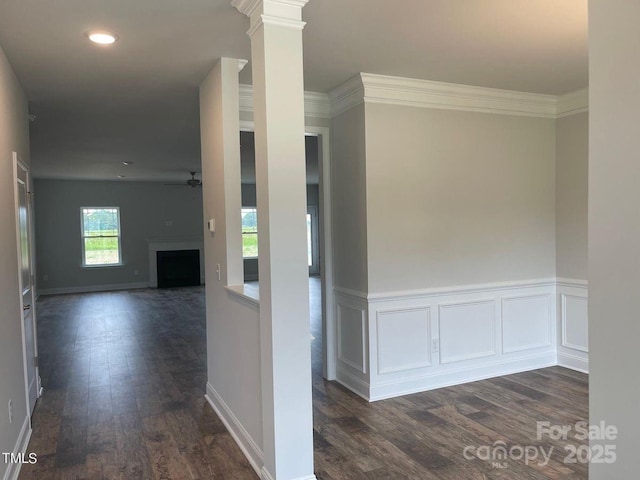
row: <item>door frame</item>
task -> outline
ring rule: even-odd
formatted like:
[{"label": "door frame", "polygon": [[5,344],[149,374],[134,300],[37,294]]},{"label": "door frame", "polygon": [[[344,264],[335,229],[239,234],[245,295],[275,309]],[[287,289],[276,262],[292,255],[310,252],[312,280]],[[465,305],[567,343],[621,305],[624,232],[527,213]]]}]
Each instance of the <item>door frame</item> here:
[{"label": "door frame", "polygon": [[[337,348],[337,334],[335,309],[333,253],[331,176],[331,151],[330,128],[317,126],[305,125],[305,134],[319,137],[319,195],[320,199],[319,226],[319,243],[320,267],[322,291],[322,317],[323,339],[323,377],[328,380],[336,380]],[[250,120],[240,120],[240,130],[254,132],[254,122]]]},{"label": "door frame", "polygon": [[320,244],[319,235],[319,229],[318,206],[314,205],[307,205],[307,213],[310,217],[310,233],[311,253],[312,263],[309,267],[309,275],[320,275],[320,261],[319,242]]},{"label": "door frame", "polygon": [[[29,260],[30,270],[29,279],[32,299],[31,308],[31,319],[33,331],[33,339],[34,357],[38,358],[37,329],[36,318],[34,278],[34,263],[33,218],[31,195],[31,177],[29,168],[21,159],[19,154],[14,151],[13,156],[14,207],[16,227],[16,250],[18,262],[18,274],[20,318],[22,343],[23,368],[25,392],[25,401],[30,423],[33,411],[29,402],[28,362],[31,360],[27,358],[26,337],[23,314],[24,308],[23,296],[24,288],[22,280],[21,264],[20,259],[22,255],[21,245],[19,208],[20,204],[19,194],[17,186],[19,169],[25,173],[25,185],[26,199],[29,252]],[[35,366],[36,400],[41,396],[42,390],[38,363]]]}]

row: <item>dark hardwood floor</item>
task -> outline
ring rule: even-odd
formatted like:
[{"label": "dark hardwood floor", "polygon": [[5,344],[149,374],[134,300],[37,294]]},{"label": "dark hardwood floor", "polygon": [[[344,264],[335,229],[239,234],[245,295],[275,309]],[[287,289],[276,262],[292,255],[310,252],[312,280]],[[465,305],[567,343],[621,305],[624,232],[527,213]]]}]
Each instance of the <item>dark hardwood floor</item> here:
[{"label": "dark hardwood floor", "polygon": [[[19,479],[258,479],[220,420],[205,401],[206,355],[203,287],[118,292],[42,297],[38,302],[39,344],[44,395],[39,401],[33,419],[34,430],[28,450],[39,455],[36,465],[24,464]],[[320,288],[318,278],[310,279],[315,448],[315,467],[318,480],[368,479],[587,479],[586,464],[564,464],[567,445],[580,446],[573,432],[566,441],[536,438],[536,422],[546,421],[553,425],[572,425],[587,418],[588,376],[558,367],[502,377],[369,404],[334,382],[325,382],[321,376]],[[480,460],[482,448],[498,446],[501,441],[516,459]],[[541,465],[542,457],[527,462],[518,458],[520,446],[552,453],[547,464]]]}]

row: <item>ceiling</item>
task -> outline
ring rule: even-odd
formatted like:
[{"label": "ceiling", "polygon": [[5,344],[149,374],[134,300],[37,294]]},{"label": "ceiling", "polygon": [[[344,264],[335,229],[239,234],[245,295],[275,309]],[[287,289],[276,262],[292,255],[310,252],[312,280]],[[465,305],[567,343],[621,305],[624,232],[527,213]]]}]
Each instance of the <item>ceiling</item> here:
[{"label": "ceiling", "polygon": [[[125,175],[125,180],[187,180],[189,170],[200,171],[198,85],[220,56],[250,59],[248,19],[231,6],[231,0],[1,0],[0,5],[0,41],[29,98],[31,112],[38,117],[31,125],[31,160],[35,178],[115,179],[117,175]],[[365,72],[548,94],[563,94],[588,85],[587,0],[311,0],[303,10],[305,89],[324,93],[361,71]],[[120,40],[109,48],[90,44],[84,33],[97,27],[118,33]],[[250,65],[241,74],[241,83],[251,83]]]}]

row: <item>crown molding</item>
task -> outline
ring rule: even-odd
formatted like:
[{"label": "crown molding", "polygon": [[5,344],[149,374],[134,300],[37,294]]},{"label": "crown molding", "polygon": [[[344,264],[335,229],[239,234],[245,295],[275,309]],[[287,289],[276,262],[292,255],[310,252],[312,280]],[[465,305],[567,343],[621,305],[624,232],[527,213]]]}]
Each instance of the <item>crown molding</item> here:
[{"label": "crown molding", "polygon": [[547,118],[556,118],[586,111],[588,98],[587,88],[561,96],[539,94],[422,80],[363,73],[360,73],[329,92],[332,116],[338,115],[362,103],[397,105],[413,107],[458,110],[498,114]]},{"label": "crown molding", "polygon": [[337,87],[331,90],[328,95],[330,103],[331,116],[334,117],[364,102],[364,97],[365,91],[361,75],[363,74],[358,74]]},{"label": "crown molding", "polygon": [[[329,96],[326,94],[314,92],[308,92],[304,91],[304,105],[305,117],[322,118],[331,118],[332,114],[330,106]],[[239,88],[240,96],[240,111],[245,112],[253,113],[253,89],[251,85],[241,84]]]},{"label": "crown molding", "polygon": [[300,20],[301,13],[301,9],[307,4],[309,0],[232,0],[230,4],[241,13],[252,19],[254,18],[254,14],[259,13],[264,17],[275,17],[286,20]]},{"label": "crown molding", "polygon": [[584,88],[579,90],[562,95],[557,97],[557,118],[560,118],[588,111],[588,88]]},{"label": "crown molding", "polygon": [[263,0],[232,0],[231,5],[237,9],[241,13],[249,17],[252,15],[261,2]]}]

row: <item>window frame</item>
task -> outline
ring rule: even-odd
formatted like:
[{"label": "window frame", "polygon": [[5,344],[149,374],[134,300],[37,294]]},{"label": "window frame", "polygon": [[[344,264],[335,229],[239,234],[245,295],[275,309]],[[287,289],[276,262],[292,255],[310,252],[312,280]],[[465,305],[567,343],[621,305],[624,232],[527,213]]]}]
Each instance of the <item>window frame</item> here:
[{"label": "window frame", "polygon": [[[256,241],[258,237],[258,232],[257,221],[256,223],[256,232],[246,232],[242,231],[242,256],[243,260],[248,259],[257,259],[259,253],[254,256],[244,256],[244,235],[256,235]],[[242,218],[242,214],[244,210],[250,210],[254,211],[257,219],[257,207],[253,206],[241,206],[241,220]],[[257,249],[257,244],[256,247]]]},{"label": "window frame", "polygon": [[[122,258],[122,242],[121,240],[122,232],[120,212],[120,208],[116,206],[87,206],[83,207],[80,207],[80,232],[82,256],[82,268],[94,268],[117,267],[123,265]],[[117,221],[117,235],[85,236],[85,210],[109,210],[112,209],[116,211]],[[118,247],[118,259],[117,263],[86,264],[86,250],[85,246],[87,238],[116,238]]]}]

